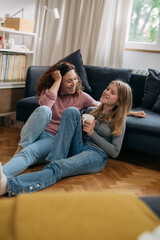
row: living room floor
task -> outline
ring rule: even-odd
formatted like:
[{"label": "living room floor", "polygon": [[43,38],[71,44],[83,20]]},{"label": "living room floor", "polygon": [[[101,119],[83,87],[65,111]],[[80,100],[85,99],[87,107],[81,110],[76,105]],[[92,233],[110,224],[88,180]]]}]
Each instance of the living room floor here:
[{"label": "living room floor", "polygon": [[[160,157],[152,155],[145,153],[133,151],[129,151],[127,152],[122,152],[116,160],[109,158],[106,165],[105,169],[101,172],[96,174],[75,176],[64,179],[58,182],[54,185],[41,191],[62,192],[76,192],[85,191],[112,192],[127,193],[136,196],[155,196],[160,195]],[[20,131],[20,127],[16,125],[0,126],[0,160],[3,165],[12,157],[17,147],[17,144],[19,140]],[[32,166],[24,173],[37,171],[41,170],[44,166],[36,165],[38,166]],[[5,194],[2,198],[7,197]]]}]

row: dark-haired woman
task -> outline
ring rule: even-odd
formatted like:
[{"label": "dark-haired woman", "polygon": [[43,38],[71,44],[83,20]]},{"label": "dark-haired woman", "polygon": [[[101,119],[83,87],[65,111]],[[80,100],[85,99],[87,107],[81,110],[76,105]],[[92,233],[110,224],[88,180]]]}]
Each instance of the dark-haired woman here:
[{"label": "dark-haired woman", "polygon": [[36,87],[37,96],[39,96],[39,102],[40,106],[33,112],[28,120],[23,127],[21,133],[21,139],[18,145],[18,148],[15,154],[3,167],[4,173],[8,176],[16,176],[28,168],[30,165],[43,163],[47,161],[45,159],[50,151],[57,131],[58,129],[62,114],[66,108],[72,107],[76,107],[80,111],[85,108],[92,106],[97,106],[97,102],[89,95],[83,91],[82,83],[78,75],[75,70],[75,66],[67,62],[62,62],[56,64],[52,66],[43,74],[38,83]]}]

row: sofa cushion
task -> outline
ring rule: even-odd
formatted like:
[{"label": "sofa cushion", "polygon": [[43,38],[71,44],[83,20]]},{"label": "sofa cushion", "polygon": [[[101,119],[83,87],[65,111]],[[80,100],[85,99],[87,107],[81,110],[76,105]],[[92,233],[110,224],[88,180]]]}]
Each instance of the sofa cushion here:
[{"label": "sofa cushion", "polygon": [[132,90],[133,98],[133,106],[134,108],[140,106],[141,106],[142,102],[142,99],[144,95],[144,89],[146,77],[146,75],[134,74],[132,74],[131,77],[129,84]]},{"label": "sofa cushion", "polygon": [[160,71],[152,69],[149,69],[149,74],[146,79],[145,83],[144,92],[144,96],[142,100],[142,107],[148,109],[152,109],[156,101],[158,96],[160,93]]},{"label": "sofa cushion", "polygon": [[125,82],[129,82],[131,77],[132,70],[126,69],[121,69],[104,67],[96,66],[87,66],[89,65],[85,66],[88,78],[89,83],[91,87],[92,91],[91,95],[97,100],[99,100],[104,89],[108,86],[111,81],[116,79],[118,78]]},{"label": "sofa cushion", "polygon": [[[50,66],[32,66],[28,68],[26,80],[25,94],[25,98],[26,97],[34,96],[36,93],[35,88],[38,81],[40,77],[49,67]],[[84,91],[88,92],[89,93],[91,92],[91,88],[88,82],[87,75],[85,68],[83,64],[82,58],[80,50],[76,50],[78,51],[74,52],[71,54],[60,60],[61,61],[65,61],[69,62],[75,66],[78,74],[82,81],[84,87]]]},{"label": "sofa cushion", "polygon": [[127,121],[126,123],[127,131],[132,131],[144,133],[149,136],[149,135],[160,136],[160,117],[158,113],[155,113],[149,110],[141,108],[136,108],[131,110],[136,111],[144,110],[147,115],[147,117],[145,118],[138,118],[130,116],[127,116]]},{"label": "sofa cushion", "polygon": [[152,111],[159,113],[160,113],[160,93],[152,109]]},{"label": "sofa cushion", "polygon": [[91,92],[91,88],[88,81],[87,76],[87,74],[85,68],[83,64],[82,56],[80,50],[78,50],[74,52],[67,56],[61,60],[59,61],[66,61],[74,65],[76,69],[76,71],[81,79],[84,87],[84,91],[89,93]]}]

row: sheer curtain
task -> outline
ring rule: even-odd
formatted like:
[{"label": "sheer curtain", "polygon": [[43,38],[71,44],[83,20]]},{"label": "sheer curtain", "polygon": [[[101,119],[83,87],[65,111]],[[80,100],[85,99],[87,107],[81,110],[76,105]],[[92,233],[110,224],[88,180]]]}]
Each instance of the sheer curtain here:
[{"label": "sheer curtain", "polygon": [[[37,41],[37,45],[36,64],[41,65],[51,65],[55,63],[59,60],[78,49],[81,49],[84,64],[86,64],[115,67],[122,67],[124,46],[127,27],[127,19],[132,0],[44,0],[37,2],[37,15],[36,20],[37,26],[36,30],[38,35],[40,29],[43,7],[45,4],[49,9],[58,8],[60,16],[58,20],[54,19],[50,13],[46,12],[42,41]],[[37,47],[41,45],[41,48]]]},{"label": "sheer curtain", "polygon": [[123,56],[125,44],[125,40],[127,31],[127,25],[130,12],[131,14],[132,0],[110,0],[112,1],[107,0],[106,2],[105,0],[105,6],[103,10],[99,32],[99,37],[96,46],[94,55],[92,58],[92,62],[95,66],[96,65],[115,67],[122,67],[123,60]]}]

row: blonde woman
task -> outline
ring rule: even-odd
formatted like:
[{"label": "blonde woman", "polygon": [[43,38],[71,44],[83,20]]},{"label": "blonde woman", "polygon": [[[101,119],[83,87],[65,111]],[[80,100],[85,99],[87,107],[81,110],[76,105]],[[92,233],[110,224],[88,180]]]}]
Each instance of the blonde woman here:
[{"label": "blonde woman", "polygon": [[[115,80],[110,83],[108,87],[104,90],[100,99],[101,104],[89,114],[94,115],[95,119],[92,124],[91,122],[86,120],[82,126],[80,111],[74,107],[69,107],[63,112],[59,127],[50,153],[47,158],[51,163],[42,170],[38,172],[23,174],[16,177],[6,177],[1,168],[0,174],[1,178],[0,183],[0,195],[4,195],[7,191],[9,196],[17,195],[22,192],[33,192],[41,190],[54,184],[61,179],[67,177],[82,174],[90,174],[100,172],[105,167],[108,156],[115,158],[118,156],[122,145],[125,131],[125,119],[131,108],[132,104],[132,92],[129,85],[119,80]],[[82,139],[82,130],[86,134],[84,142]],[[68,153],[71,146],[71,157],[68,157]]]}]

